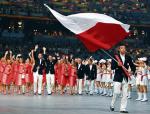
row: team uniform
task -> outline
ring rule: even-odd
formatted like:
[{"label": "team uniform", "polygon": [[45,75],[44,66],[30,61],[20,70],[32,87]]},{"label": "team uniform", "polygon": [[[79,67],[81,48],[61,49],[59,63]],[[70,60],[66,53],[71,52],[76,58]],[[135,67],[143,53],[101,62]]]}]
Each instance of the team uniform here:
[{"label": "team uniform", "polygon": [[12,69],[11,65],[6,65],[4,69],[4,71],[2,77],[2,84],[5,85],[10,85],[11,81],[11,69]]},{"label": "team uniform", "polygon": [[14,82],[18,82],[16,81],[19,74],[19,63],[14,62],[12,65],[12,71],[13,69],[12,73],[13,72],[12,76],[13,74],[13,83],[17,84]]},{"label": "team uniform", "polygon": [[97,76],[96,81],[97,81],[101,82],[102,78],[102,72],[100,68],[98,66],[97,71]]},{"label": "team uniform", "polygon": [[[126,111],[127,103],[128,87],[128,77],[123,68],[119,66],[117,62],[113,60],[111,66],[112,70],[115,70],[115,73],[113,81],[114,81],[113,85],[114,87],[113,98],[112,96],[111,106],[110,108],[113,112],[115,105],[116,99],[119,93],[120,95],[121,91],[122,89],[122,95],[120,108],[120,112],[126,113],[129,111]],[[119,63],[125,67],[127,70],[129,67],[130,66],[132,72],[134,73],[135,71],[135,65],[134,65],[131,57],[127,55],[123,54],[125,55],[118,54],[120,55],[115,55],[115,57]]]},{"label": "team uniform", "polygon": [[31,83],[32,79],[32,75],[33,77],[32,72],[32,65],[29,64],[25,64],[25,83]]},{"label": "team uniform", "polygon": [[4,62],[0,62],[0,83],[2,83],[3,76],[6,64]]},{"label": "team uniform", "polygon": [[109,80],[110,75],[108,71],[107,70],[106,68],[104,71],[103,69],[102,76],[102,81],[100,82],[104,83],[104,85],[103,89],[102,96],[107,94],[107,87],[106,89],[107,83]]},{"label": "team uniform", "polygon": [[67,85],[69,81],[70,69],[70,65],[68,64],[62,64],[61,68],[61,72],[60,76],[61,74],[60,79],[60,85],[65,86]]},{"label": "team uniform", "polygon": [[69,80],[69,86],[74,87],[76,85],[77,75],[77,68],[73,66],[71,66],[71,68]]},{"label": "team uniform", "polygon": [[25,65],[23,64],[19,64],[18,71],[18,75],[16,81],[16,85],[19,86],[23,86],[21,85],[25,84]]},{"label": "team uniform", "polygon": [[105,78],[106,76],[105,80],[105,83],[112,83],[113,81],[113,72],[110,67],[107,67],[107,71],[105,75],[106,75]]}]

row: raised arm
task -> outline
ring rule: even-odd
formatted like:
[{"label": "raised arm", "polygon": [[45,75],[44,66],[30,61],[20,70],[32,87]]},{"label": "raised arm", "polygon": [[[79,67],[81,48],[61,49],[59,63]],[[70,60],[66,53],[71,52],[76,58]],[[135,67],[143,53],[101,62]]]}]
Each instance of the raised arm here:
[{"label": "raised arm", "polygon": [[47,56],[46,51],[46,47],[43,47],[43,57],[46,62],[47,60]]},{"label": "raised arm", "polygon": [[4,55],[4,59],[6,60],[8,53],[8,51],[6,51]]}]

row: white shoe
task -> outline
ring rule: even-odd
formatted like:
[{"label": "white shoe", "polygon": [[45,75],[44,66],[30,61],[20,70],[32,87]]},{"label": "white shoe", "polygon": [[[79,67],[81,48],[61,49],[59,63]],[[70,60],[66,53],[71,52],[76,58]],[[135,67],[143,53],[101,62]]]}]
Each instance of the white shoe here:
[{"label": "white shoe", "polygon": [[104,93],[100,95],[104,96],[107,95],[105,94],[107,93]]},{"label": "white shoe", "polygon": [[106,94],[106,97],[109,97],[109,94]]},{"label": "white shoe", "polygon": [[128,99],[131,99],[131,96],[128,96]]},{"label": "white shoe", "polygon": [[90,95],[93,95],[93,92],[90,92]]},{"label": "white shoe", "polygon": [[109,97],[112,97],[114,95],[110,94]]},{"label": "white shoe", "polygon": [[137,98],[136,101],[141,101],[142,99],[141,98]]},{"label": "white shoe", "polygon": [[142,99],[141,102],[147,102],[149,100],[147,99]]}]

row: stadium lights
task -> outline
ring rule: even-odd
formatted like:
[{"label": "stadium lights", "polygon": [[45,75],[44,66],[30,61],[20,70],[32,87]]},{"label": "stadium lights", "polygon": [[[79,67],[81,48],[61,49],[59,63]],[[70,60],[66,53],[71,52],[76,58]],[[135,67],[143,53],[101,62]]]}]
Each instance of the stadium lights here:
[{"label": "stadium lights", "polygon": [[23,24],[22,23],[20,20],[18,23],[19,26]]},{"label": "stadium lights", "polygon": [[142,35],[145,35],[145,31],[143,29],[142,31]]},{"label": "stadium lights", "polygon": [[39,30],[35,29],[32,31],[36,32]]},{"label": "stadium lights", "polygon": [[47,31],[45,28],[44,32],[46,33]]}]

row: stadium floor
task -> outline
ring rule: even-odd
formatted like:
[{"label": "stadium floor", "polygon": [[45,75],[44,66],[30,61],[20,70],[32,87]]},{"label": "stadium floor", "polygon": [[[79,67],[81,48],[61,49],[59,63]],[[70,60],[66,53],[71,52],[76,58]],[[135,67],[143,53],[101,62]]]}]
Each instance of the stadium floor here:
[{"label": "stadium floor", "polygon": [[[83,96],[70,96],[66,95],[62,96],[58,95],[53,96],[21,96],[17,95],[13,96],[5,95],[7,96],[0,95],[0,114],[116,114],[120,113],[119,110],[119,106],[120,98],[118,99],[117,104],[118,104],[115,109],[115,112],[111,112],[109,109],[111,98],[107,97],[94,95],[92,96],[85,95]],[[128,110],[130,114],[148,114],[150,111],[150,102],[136,102],[135,100],[136,96],[136,92],[134,92],[133,91],[132,96],[135,96],[132,99],[128,100]]]}]

